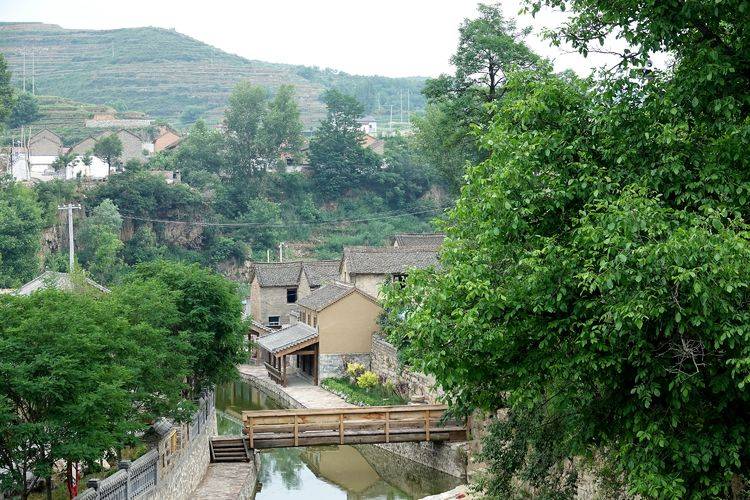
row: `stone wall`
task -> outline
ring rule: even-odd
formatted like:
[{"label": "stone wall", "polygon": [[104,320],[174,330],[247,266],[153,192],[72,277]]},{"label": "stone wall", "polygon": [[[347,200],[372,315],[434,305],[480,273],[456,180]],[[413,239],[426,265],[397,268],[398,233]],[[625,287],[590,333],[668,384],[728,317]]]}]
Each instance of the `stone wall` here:
[{"label": "stone wall", "polygon": [[151,493],[144,496],[143,500],[181,500],[191,498],[192,493],[200,483],[206,472],[210,462],[210,451],[209,442],[211,437],[218,434],[217,429],[216,412],[211,410],[206,430],[189,442],[187,446],[178,451],[179,455],[174,457],[168,468],[160,470],[160,476],[155,489]]},{"label": "stone wall", "polygon": [[360,354],[319,354],[319,380],[321,381],[327,378],[338,377],[342,377],[346,375],[346,368],[349,363],[360,363],[369,369],[371,362],[371,355],[366,353]]},{"label": "stone wall", "polygon": [[374,335],[372,340],[371,361],[371,370],[380,376],[384,382],[390,382],[401,396],[409,400],[417,402],[426,402],[432,404],[436,404],[442,392],[436,385],[434,378],[411,370],[406,367],[399,361],[395,347],[379,336]]}]

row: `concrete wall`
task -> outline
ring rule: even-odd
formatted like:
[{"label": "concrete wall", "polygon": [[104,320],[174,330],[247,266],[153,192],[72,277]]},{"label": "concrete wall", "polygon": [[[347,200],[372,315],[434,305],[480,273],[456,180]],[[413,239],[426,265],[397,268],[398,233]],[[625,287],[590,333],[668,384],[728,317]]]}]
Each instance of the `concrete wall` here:
[{"label": "concrete wall", "polygon": [[426,402],[432,404],[437,404],[442,392],[436,385],[435,379],[430,376],[410,370],[399,362],[395,347],[379,336],[375,335],[372,340],[371,357],[371,369],[385,381],[393,384],[399,394],[409,400]]}]

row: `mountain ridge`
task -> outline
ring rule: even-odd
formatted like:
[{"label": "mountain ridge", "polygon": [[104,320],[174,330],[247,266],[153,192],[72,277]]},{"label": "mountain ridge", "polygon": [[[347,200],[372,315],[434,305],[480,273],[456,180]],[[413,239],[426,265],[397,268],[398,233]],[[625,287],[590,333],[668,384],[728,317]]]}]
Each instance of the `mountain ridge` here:
[{"label": "mountain ridge", "polygon": [[23,76],[23,60],[26,53],[26,88],[31,86],[31,60],[35,68],[34,80],[37,93],[53,95],[88,103],[111,106],[120,111],[142,111],[152,116],[178,124],[186,109],[214,124],[220,120],[227,97],[236,83],[245,80],[266,87],[272,92],[281,84],[289,83],[295,86],[303,122],[307,129],[313,128],[325,113],[319,94],[332,87],[354,95],[362,102],[367,112],[385,122],[392,104],[397,111],[409,96],[412,112],[422,111],[425,99],[420,92],[426,78],[419,77],[392,78],[373,75],[354,75],[330,69],[253,60],[221,50],[175,30],[157,27],[121,28],[101,30],[66,29],[52,23],[29,22],[0,22],[0,50],[5,56],[13,73],[13,82],[20,86]]}]

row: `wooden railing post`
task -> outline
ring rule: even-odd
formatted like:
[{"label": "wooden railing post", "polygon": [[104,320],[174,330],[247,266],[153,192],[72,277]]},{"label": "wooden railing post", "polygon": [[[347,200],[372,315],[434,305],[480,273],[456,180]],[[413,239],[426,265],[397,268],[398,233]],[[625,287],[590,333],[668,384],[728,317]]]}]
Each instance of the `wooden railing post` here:
[{"label": "wooden railing post", "polygon": [[390,443],[389,431],[390,433],[390,412],[386,410],[385,417],[385,435],[386,443]]},{"label": "wooden railing post", "polygon": [[293,433],[294,439],[294,447],[298,446],[298,426],[299,422],[298,415],[294,414],[294,429]]},{"label": "wooden railing post", "polygon": [[425,440],[428,441],[430,440],[430,410],[426,410],[425,413]]},{"label": "wooden railing post", "polygon": [[344,443],[344,418],[343,413],[339,413],[339,430],[340,444],[343,445]]},{"label": "wooden railing post", "polygon": [[248,431],[250,447],[254,449],[254,419],[250,416],[248,420],[249,423],[248,427]]}]

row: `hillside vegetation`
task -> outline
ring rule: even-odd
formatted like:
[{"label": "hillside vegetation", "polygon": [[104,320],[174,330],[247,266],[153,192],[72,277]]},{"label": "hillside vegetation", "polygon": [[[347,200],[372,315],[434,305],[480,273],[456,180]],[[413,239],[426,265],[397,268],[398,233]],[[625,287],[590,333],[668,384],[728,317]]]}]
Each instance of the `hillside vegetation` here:
[{"label": "hillside vegetation", "polygon": [[332,70],[253,61],[228,53],[172,30],[151,27],[110,30],[68,30],[55,25],[37,23],[0,23],[0,51],[8,62],[16,85],[20,85],[23,74],[24,52],[26,56],[26,87],[30,89],[32,52],[35,66],[36,94],[54,95],[89,103],[111,106],[120,111],[138,111],[179,124],[181,120],[189,123],[200,117],[211,123],[219,122],[229,93],[239,81],[245,80],[273,91],[286,82],[294,85],[303,124],[309,130],[325,116],[325,108],[319,97],[325,89],[334,88],[356,96],[364,105],[366,113],[373,113],[385,119],[392,105],[398,111],[401,94],[406,107],[406,95],[410,96],[411,109],[418,111],[424,108],[424,99],[420,93],[425,79],[354,76]]}]

